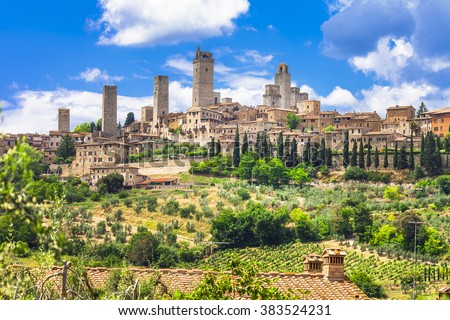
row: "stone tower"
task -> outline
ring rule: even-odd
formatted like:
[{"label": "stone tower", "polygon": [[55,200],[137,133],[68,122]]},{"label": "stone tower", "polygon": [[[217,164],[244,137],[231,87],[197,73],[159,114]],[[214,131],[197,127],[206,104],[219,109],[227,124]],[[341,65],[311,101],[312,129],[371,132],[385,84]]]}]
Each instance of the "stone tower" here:
[{"label": "stone tower", "polygon": [[280,108],[281,95],[280,94],[280,87],[277,85],[270,84],[266,84],[264,93],[263,98],[263,104],[273,108]]},{"label": "stone tower", "polygon": [[196,57],[193,61],[193,86],[192,107],[203,107],[215,104],[214,103],[214,60],[212,57],[212,53],[208,52],[202,52],[198,46],[196,53]]},{"label": "stone tower", "polygon": [[70,109],[66,108],[59,108],[58,111],[58,131],[61,132],[70,132]]},{"label": "stone tower", "polygon": [[153,119],[153,107],[151,106],[145,106],[141,108],[141,121],[146,122],[152,121]]},{"label": "stone tower", "polygon": [[281,99],[280,102],[280,108],[287,109],[291,109],[291,105],[290,101],[291,95],[291,76],[289,72],[288,71],[288,67],[285,63],[281,63],[278,67],[277,69],[277,73],[275,75],[275,85],[278,85],[280,88]]},{"label": "stone tower", "polygon": [[168,115],[169,111],[169,81],[167,76],[158,75],[154,77],[154,85],[153,108],[153,121],[158,124],[160,118]]},{"label": "stone tower", "polygon": [[104,85],[103,88],[102,111],[102,131],[107,135],[115,135],[117,128],[117,86],[111,85]]}]

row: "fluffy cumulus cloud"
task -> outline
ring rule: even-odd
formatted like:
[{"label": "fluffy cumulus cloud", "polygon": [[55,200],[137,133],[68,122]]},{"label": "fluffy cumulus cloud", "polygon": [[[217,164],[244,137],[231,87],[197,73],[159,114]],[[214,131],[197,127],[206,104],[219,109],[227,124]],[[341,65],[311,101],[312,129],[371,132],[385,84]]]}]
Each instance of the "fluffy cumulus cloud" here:
[{"label": "fluffy cumulus cloud", "polygon": [[249,0],[185,0],[181,1],[175,0],[136,0],[132,1],[120,0],[100,0],[99,3],[103,12],[101,19],[97,22],[102,31],[99,40],[99,44],[107,45],[130,46],[169,44],[175,44],[182,41],[197,40],[232,33],[236,28],[234,19],[247,12],[250,5]]},{"label": "fluffy cumulus cloud", "polygon": [[122,76],[113,76],[108,74],[107,70],[101,70],[98,68],[87,68],[85,71],[81,72],[76,76],[71,79],[78,80],[83,80],[86,82],[90,83],[94,82],[99,83],[97,82],[110,83],[114,83],[122,81],[125,78]]},{"label": "fluffy cumulus cloud", "polygon": [[[0,123],[0,131],[13,133],[22,132],[31,132],[48,133],[48,131],[57,129],[57,109],[63,107],[70,108],[71,118],[71,127],[84,122],[96,121],[101,117],[102,95],[101,93],[63,89],[58,89],[51,91],[36,91],[28,90],[18,92],[14,97],[14,102],[3,102],[4,109],[1,115],[3,119]],[[153,104],[153,97],[136,97],[124,96],[118,95],[118,121],[124,122],[128,112],[134,112],[138,120],[140,116],[140,107]],[[175,112],[185,110],[191,101],[191,88],[182,86],[179,82],[174,81],[169,83],[170,101],[171,111]]]},{"label": "fluffy cumulus cloud", "polygon": [[389,80],[396,81],[400,75],[400,71],[404,69],[408,62],[413,57],[414,51],[413,46],[405,38],[396,39],[392,39],[389,37],[383,37],[379,39],[376,50],[367,54],[367,56],[357,56],[349,59],[350,64],[355,68],[362,71],[366,74],[375,73],[377,77]]},{"label": "fluffy cumulus cloud", "polygon": [[309,94],[309,98],[313,100],[320,100],[324,110],[331,109],[336,109],[343,110],[355,107],[359,105],[358,101],[355,97],[349,90],[341,88],[340,86],[336,86],[328,95],[324,96],[318,94],[313,88],[305,84],[300,87],[301,92],[305,92]]},{"label": "fluffy cumulus cloud", "polygon": [[264,65],[273,60],[273,55],[264,55],[259,52],[256,50],[247,50],[242,54],[236,55],[235,58],[241,62],[245,63],[249,63],[259,65]]}]

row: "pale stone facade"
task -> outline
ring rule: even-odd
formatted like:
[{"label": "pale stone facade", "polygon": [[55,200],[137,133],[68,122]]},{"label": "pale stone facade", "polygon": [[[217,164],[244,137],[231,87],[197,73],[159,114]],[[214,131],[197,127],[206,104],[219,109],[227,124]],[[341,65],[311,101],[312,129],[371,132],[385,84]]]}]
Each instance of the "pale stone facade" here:
[{"label": "pale stone facade", "polygon": [[275,75],[275,85],[278,85],[280,89],[280,93],[281,97],[280,102],[280,107],[284,109],[289,109],[291,108],[291,104],[290,100],[291,96],[291,75],[288,71],[288,67],[286,64],[282,63],[278,66],[277,71]]},{"label": "pale stone facade", "polygon": [[161,119],[169,114],[169,85],[168,76],[159,75],[154,77],[154,84],[153,107],[153,119],[155,132],[160,132],[160,127]]},{"label": "pale stone facade", "polygon": [[151,106],[145,106],[141,108],[141,121],[149,122],[153,121],[153,107]]}]

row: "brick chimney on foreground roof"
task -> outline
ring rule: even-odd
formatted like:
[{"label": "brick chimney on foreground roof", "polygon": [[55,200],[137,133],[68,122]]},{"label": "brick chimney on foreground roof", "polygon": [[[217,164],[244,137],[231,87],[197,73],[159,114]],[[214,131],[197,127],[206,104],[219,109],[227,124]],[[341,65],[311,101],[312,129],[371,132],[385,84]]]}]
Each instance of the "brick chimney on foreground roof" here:
[{"label": "brick chimney on foreground roof", "polygon": [[344,260],[346,252],[340,249],[333,248],[331,249],[325,249],[322,254],[323,262],[323,273],[325,277],[332,281],[343,281],[345,277],[344,272]]}]

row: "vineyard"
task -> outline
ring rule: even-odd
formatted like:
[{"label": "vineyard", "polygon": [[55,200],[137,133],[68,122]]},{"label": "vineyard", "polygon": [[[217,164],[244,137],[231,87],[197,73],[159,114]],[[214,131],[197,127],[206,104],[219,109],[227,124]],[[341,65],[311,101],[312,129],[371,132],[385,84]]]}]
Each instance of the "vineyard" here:
[{"label": "vineyard", "polygon": [[[283,272],[303,272],[303,262],[305,255],[313,253],[320,254],[325,247],[321,244],[313,243],[304,244],[297,242],[290,244],[258,248],[228,249],[216,252],[207,258],[190,267],[195,268],[217,270],[222,270],[226,269],[230,260],[233,255],[237,255],[242,262],[250,264],[256,267],[262,272],[268,272],[272,271]],[[356,251],[352,251],[347,254],[345,261],[345,271],[348,275],[354,272],[361,271],[365,272],[372,278],[383,283],[400,283],[401,278],[406,275],[412,275],[414,271],[414,261],[403,259],[382,259],[376,254],[366,257]],[[448,280],[449,273],[446,265],[440,266],[417,262],[415,267],[417,278],[427,282],[443,280]]]}]

